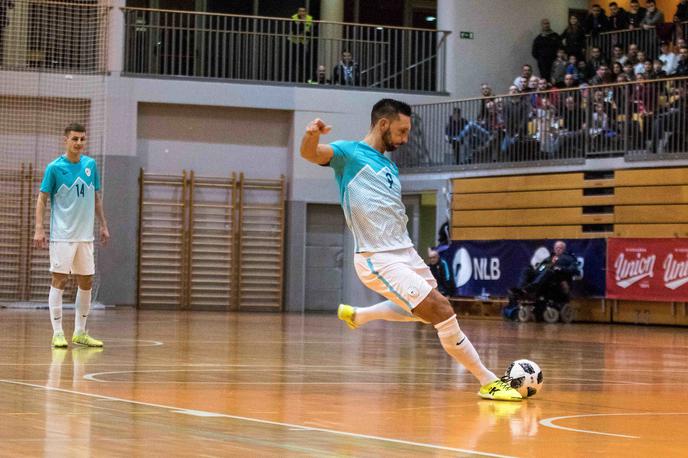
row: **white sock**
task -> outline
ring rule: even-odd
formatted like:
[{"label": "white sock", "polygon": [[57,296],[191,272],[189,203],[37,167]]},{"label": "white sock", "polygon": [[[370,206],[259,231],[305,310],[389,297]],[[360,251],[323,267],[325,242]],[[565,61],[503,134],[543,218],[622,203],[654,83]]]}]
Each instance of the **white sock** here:
[{"label": "white sock", "polygon": [[366,307],[355,307],[356,313],[355,311],[354,322],[358,325],[362,325],[374,320],[380,320],[400,322],[422,321],[401,307],[389,300]]},{"label": "white sock", "polygon": [[446,352],[462,365],[477,378],[482,386],[492,382],[498,378],[495,374],[490,371],[483,365],[477,352],[469,340],[460,329],[455,314],[452,317],[442,322],[435,325],[442,345]]},{"label": "white sock", "polygon": [[61,332],[63,332],[62,323],[62,302],[63,290],[55,288],[51,286],[50,289],[48,301],[49,308],[52,327],[53,327],[54,334]]},{"label": "white sock", "polygon": [[75,303],[75,332],[86,332],[86,323],[91,304],[91,290],[83,290],[78,287]]}]

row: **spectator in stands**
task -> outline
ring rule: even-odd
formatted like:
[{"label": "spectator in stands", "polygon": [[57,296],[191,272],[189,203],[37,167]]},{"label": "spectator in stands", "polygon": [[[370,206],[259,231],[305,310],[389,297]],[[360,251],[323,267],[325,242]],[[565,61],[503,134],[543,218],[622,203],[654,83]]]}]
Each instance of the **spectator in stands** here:
[{"label": "spectator in stands", "polygon": [[679,50],[678,64],[674,76],[688,76],[688,47],[682,46]]},{"label": "spectator in stands", "polygon": [[579,83],[573,74],[566,74],[564,78],[564,84],[563,88],[568,89],[577,88]]},{"label": "spectator in stands", "polygon": [[361,76],[359,66],[353,59],[352,53],[345,49],[341,54],[341,59],[333,69],[333,74],[332,79],[334,85],[357,86],[361,85]]},{"label": "spectator in stands", "polygon": [[535,109],[542,108],[545,104],[545,102],[549,102],[549,104],[557,106],[556,104],[558,97],[556,93],[550,91],[551,88],[548,82],[544,78],[540,78],[538,82],[537,89],[536,93],[531,94],[531,106]]},{"label": "spectator in stands", "polygon": [[655,0],[646,0],[646,12],[640,24],[643,29],[650,29],[655,28],[659,25],[664,23],[664,16],[662,12],[658,9],[657,9]]},{"label": "spectator in stands", "polygon": [[616,81],[619,75],[623,74],[623,65],[617,61],[612,62],[611,71],[611,75],[614,81]]},{"label": "spectator in stands", "polygon": [[593,103],[593,111],[591,119],[591,127],[589,130],[589,135],[591,139],[592,149],[598,151],[602,151],[610,149],[612,139],[616,137],[616,132],[611,127],[611,119],[605,110],[605,107],[603,103]]},{"label": "spectator in stands", "polygon": [[568,65],[566,51],[562,48],[557,49],[557,56],[555,60],[552,65],[551,77],[550,80],[553,86],[558,87],[563,87],[564,83],[564,78],[566,74],[567,66]]},{"label": "spectator in stands", "polygon": [[608,66],[606,65],[602,65],[598,67],[595,75],[587,82],[591,85],[596,85],[609,84],[614,82],[614,78]]},{"label": "spectator in stands", "polygon": [[317,68],[316,73],[314,77],[308,81],[309,84],[320,85],[329,85],[331,81],[327,79],[327,68],[323,65],[319,65]]},{"label": "spectator in stands", "polygon": [[629,81],[631,81],[635,80],[635,76],[634,65],[629,61],[627,61],[623,66],[623,73],[625,74]]},{"label": "spectator in stands", "polygon": [[622,45],[617,43],[617,44],[613,45],[612,50],[612,54],[611,59],[610,59],[612,63],[617,62],[622,65],[625,63],[628,58],[627,57],[624,53],[624,49]]},{"label": "spectator in stands", "polygon": [[652,138],[653,115],[657,107],[659,92],[656,84],[648,83],[645,73],[640,73],[636,75],[636,81],[633,87],[632,105],[633,121],[630,134],[631,140],[631,144],[637,148],[644,146],[646,142]]},{"label": "spectator in stands", "polygon": [[582,60],[577,63],[578,74],[579,76],[579,83],[583,83],[584,82],[595,74],[595,70],[591,72],[587,63],[583,60]]},{"label": "spectator in stands", "polygon": [[656,74],[654,71],[653,65],[653,61],[649,60],[646,60],[643,65],[644,66],[644,70],[643,72],[648,80],[652,80],[657,78]]},{"label": "spectator in stands", "polygon": [[657,79],[666,78],[667,76],[666,72],[663,70],[664,64],[661,60],[657,59],[654,59],[652,65],[652,74],[653,72],[655,78]]},{"label": "spectator in stands", "polygon": [[[532,66],[528,64],[524,64],[522,67],[522,71],[520,76],[517,76],[514,80],[513,85],[519,87],[519,90],[522,90],[527,84],[530,79],[533,75],[532,70]],[[522,86],[519,85],[522,84]]]},{"label": "spectator in stands", "polygon": [[9,23],[9,19],[7,15],[7,9],[14,9],[14,0],[0,0],[0,65],[2,65],[4,56],[4,30]]},{"label": "spectator in stands", "polygon": [[613,90],[609,88],[605,90],[601,89],[596,89],[593,93],[593,98],[592,100],[593,104],[601,104],[610,121],[610,126],[612,120],[616,119],[617,107],[614,101],[613,96]]},{"label": "spectator in stands", "polygon": [[582,59],[585,53],[586,45],[585,31],[583,27],[579,22],[577,16],[571,15],[569,19],[569,23],[566,29],[562,32],[561,37],[562,43],[566,52],[569,56],[574,55],[578,59]]},{"label": "spectator in stands", "polygon": [[600,66],[606,66],[607,64],[606,58],[602,54],[600,47],[591,47],[590,57],[587,63],[588,78],[591,78],[597,71]]},{"label": "spectator in stands", "polygon": [[610,10],[609,21],[609,30],[615,31],[628,29],[629,23],[628,16],[625,10],[618,6],[617,2],[610,2],[609,5]]},{"label": "spectator in stands", "polygon": [[443,259],[441,259],[437,251],[429,249],[428,252],[428,265],[432,274],[436,281],[438,290],[444,297],[450,297],[454,295],[455,288],[452,273],[448,263]]},{"label": "spectator in stands", "polygon": [[683,38],[677,38],[676,40],[676,44],[675,48],[680,50],[681,47],[683,47],[687,46],[687,43],[685,39]]},{"label": "spectator in stands", "polygon": [[629,24],[628,29],[635,29],[640,28],[646,12],[645,8],[640,7],[638,0],[630,0],[629,12],[627,14]]},{"label": "spectator in stands", "polygon": [[668,150],[675,151],[686,151],[688,136],[688,99],[686,96],[686,88],[685,84],[681,84],[672,90],[672,93],[668,104],[660,110],[655,118],[653,129],[652,150],[653,153],[662,153]]},{"label": "spectator in stands", "polygon": [[445,129],[445,133],[447,140],[451,143],[455,159],[455,164],[462,164],[466,162],[466,155],[461,153],[461,147],[462,145],[464,128],[468,125],[468,121],[463,117],[461,107],[454,107],[451,115]]},{"label": "spectator in stands", "polygon": [[540,78],[534,75],[528,80],[527,86],[520,91],[523,92],[532,92],[537,91],[538,86],[540,79]]},{"label": "spectator in stands", "polygon": [[520,296],[533,296],[537,297],[543,295],[550,297],[565,296],[561,299],[567,299],[570,292],[573,277],[579,275],[579,271],[577,259],[570,253],[566,249],[566,243],[558,239],[554,245],[552,254],[534,267],[529,265],[522,273],[518,287],[511,290],[512,294]]},{"label": "spectator in stands", "polygon": [[607,17],[599,4],[593,4],[584,22],[584,27],[585,33],[595,36],[599,35],[599,33],[609,30],[609,23]]},{"label": "spectator in stands", "polygon": [[677,4],[677,8],[673,20],[674,23],[684,22],[688,21],[688,0],[679,0],[681,1]]},{"label": "spectator in stands", "polygon": [[637,59],[637,63],[634,66],[634,71],[636,75],[636,76],[641,73],[644,73],[645,67],[644,65],[647,60],[646,52],[642,51],[638,51]]},{"label": "spectator in stands", "polygon": [[305,7],[299,7],[296,13],[291,16],[291,26],[289,38],[292,50],[291,57],[291,81],[296,82],[305,82],[312,73],[312,66],[310,62],[311,57],[308,48],[308,44],[312,36],[313,17],[309,15]]},{"label": "spectator in stands", "polygon": [[532,57],[536,60],[541,77],[549,81],[551,74],[551,69],[561,43],[561,39],[559,35],[551,29],[549,19],[541,19],[541,32],[534,40],[532,46]]},{"label": "spectator in stands", "polygon": [[488,117],[488,103],[494,102],[493,91],[491,87],[486,83],[482,83],[481,86],[481,97],[482,95],[480,112],[478,116],[478,122],[484,126]]},{"label": "spectator in stands", "polygon": [[451,237],[449,220],[447,219],[441,226],[438,232],[438,244],[437,251],[442,251],[439,247],[445,247],[449,245],[451,241]]},{"label": "spectator in stands", "polygon": [[490,126],[494,102],[491,88],[486,84],[481,85],[481,92],[484,98],[481,101],[481,108],[477,121],[467,121],[460,116],[460,108],[458,115],[455,112],[451,117],[446,129],[446,134],[453,147],[457,164],[471,163],[474,158],[474,152],[488,142],[492,135]]},{"label": "spectator in stands", "polygon": [[514,86],[510,86],[510,96],[505,99],[503,103],[503,114],[505,134],[500,151],[505,155],[509,152],[510,148],[518,141],[526,138],[528,133],[528,124],[531,107],[528,99],[525,94],[519,94],[518,89]]},{"label": "spectator in stands", "polygon": [[556,109],[550,97],[541,94],[537,106],[534,110],[534,122],[535,132],[534,137],[539,143],[540,151],[547,154],[554,154],[556,145],[555,138],[556,127],[558,119],[556,115]]},{"label": "spectator in stands", "polygon": [[584,142],[584,129],[586,128],[585,119],[585,112],[577,101],[577,96],[569,95],[564,98],[564,107],[561,111],[559,117],[559,130],[555,149],[558,155],[566,154],[569,155],[576,155],[583,152]]},{"label": "spectator in stands", "polygon": [[628,45],[627,60],[623,63],[629,62],[633,65],[635,65],[638,61],[638,55],[639,49],[637,44],[633,43],[632,43]]},{"label": "spectator in stands", "polygon": [[663,64],[662,68],[666,75],[673,75],[676,71],[678,64],[678,56],[670,50],[669,42],[663,40],[660,46],[660,54],[658,58]]}]

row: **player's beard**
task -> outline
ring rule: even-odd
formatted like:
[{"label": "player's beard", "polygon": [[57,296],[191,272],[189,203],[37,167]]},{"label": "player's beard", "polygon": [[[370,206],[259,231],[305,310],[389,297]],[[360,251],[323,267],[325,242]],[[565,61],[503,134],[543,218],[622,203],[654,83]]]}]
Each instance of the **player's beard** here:
[{"label": "player's beard", "polygon": [[391,152],[396,150],[397,146],[391,142],[391,129],[388,128],[383,134],[382,139],[384,144],[385,150],[386,151]]}]

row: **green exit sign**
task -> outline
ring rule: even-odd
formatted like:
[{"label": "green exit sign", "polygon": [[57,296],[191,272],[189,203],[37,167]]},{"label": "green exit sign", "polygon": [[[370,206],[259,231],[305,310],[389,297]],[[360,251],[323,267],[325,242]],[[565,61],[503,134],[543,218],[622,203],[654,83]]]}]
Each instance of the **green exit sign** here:
[{"label": "green exit sign", "polygon": [[460,31],[460,39],[474,39],[474,33],[472,32],[464,31]]}]

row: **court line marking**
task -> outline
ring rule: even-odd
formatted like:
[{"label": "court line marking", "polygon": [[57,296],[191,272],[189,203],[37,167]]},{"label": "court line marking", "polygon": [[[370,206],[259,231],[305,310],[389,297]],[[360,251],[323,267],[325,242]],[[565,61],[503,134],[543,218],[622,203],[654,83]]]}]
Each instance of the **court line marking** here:
[{"label": "court line marking", "polygon": [[185,409],[166,405],[126,399],[53,387],[10,380],[0,379],[0,383],[31,387],[49,391],[53,391],[82,396],[145,406],[167,410],[173,413],[177,413],[198,416],[198,415],[226,418],[236,420],[282,427],[302,431],[314,431],[355,438],[372,440],[423,448],[453,452],[464,453],[497,458],[516,458],[512,456],[479,451],[403,440],[336,430],[331,429],[305,426],[294,424],[226,414],[190,409]]},{"label": "court line marking", "polygon": [[[110,339],[107,339],[106,346],[108,348],[118,348],[139,347],[152,347],[163,346],[164,342],[155,340],[137,339],[127,339],[114,338]],[[8,342],[16,342],[16,340],[8,339],[0,339],[0,345]],[[27,346],[22,344],[22,347],[27,347],[34,348],[39,347],[43,348],[46,345],[31,345]],[[115,342],[115,344],[111,346],[110,342]],[[140,346],[139,343],[145,344]]]},{"label": "court line marking", "polygon": [[688,415],[688,412],[666,412],[662,413],[648,412],[643,412],[641,413],[613,413],[591,414],[585,414],[565,416],[553,417],[540,420],[539,423],[546,427],[574,432],[575,432],[625,438],[635,439],[639,439],[640,436],[625,435],[621,434],[609,433],[598,431],[572,428],[554,424],[554,421],[576,418],[603,417],[606,416],[656,416],[679,415]]},{"label": "court line marking", "polygon": [[[127,374],[154,373],[190,373],[194,372],[207,373],[222,373],[232,371],[247,373],[252,372],[272,372],[283,373],[287,372],[300,373],[304,370],[300,368],[282,368],[274,366],[255,368],[251,367],[231,368],[218,368],[214,367],[202,368],[164,369],[152,369],[107,371],[84,374],[83,379],[99,383],[128,383],[128,380],[111,380],[98,378],[101,376]],[[431,381],[427,382],[362,382],[358,381],[344,382],[336,382],[325,381],[321,382],[250,382],[252,384],[266,385],[288,385],[293,384],[316,385],[346,385],[354,383],[368,385],[390,384],[413,385],[426,385],[436,383]],[[394,374],[409,375],[456,375],[467,376],[471,374],[435,373],[423,373],[394,371],[352,370],[317,369],[311,368],[308,372],[335,373],[358,373],[370,375],[390,375]],[[560,383],[549,383],[555,386],[562,386],[575,385],[581,382],[590,382],[601,383],[605,385],[650,385],[650,383],[624,380],[616,381],[608,381],[582,378],[560,377],[554,377],[547,380],[558,380]],[[190,383],[205,384],[245,384],[249,382],[213,381],[198,381]],[[151,380],[136,383],[163,383],[168,384],[181,383],[188,384],[189,382]],[[469,382],[463,382],[447,380],[446,383],[469,385]]]}]

